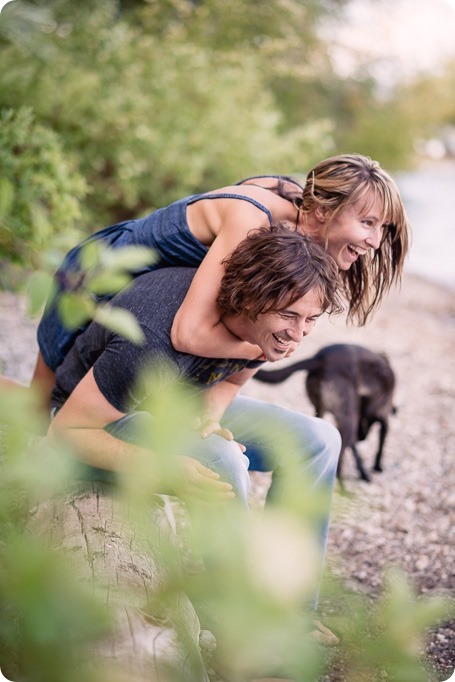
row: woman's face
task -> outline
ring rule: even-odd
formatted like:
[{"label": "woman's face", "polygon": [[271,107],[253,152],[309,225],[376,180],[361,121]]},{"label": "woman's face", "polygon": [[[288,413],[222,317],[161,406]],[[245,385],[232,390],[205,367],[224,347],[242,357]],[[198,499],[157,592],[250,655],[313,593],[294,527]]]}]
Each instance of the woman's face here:
[{"label": "woman's face", "polygon": [[367,253],[370,249],[377,250],[381,243],[384,233],[387,228],[382,221],[383,209],[382,202],[378,199],[369,202],[367,196],[367,201],[363,200],[344,209],[332,220],[327,216],[325,223],[325,229],[322,225],[322,234],[326,235],[327,245],[327,250],[334,259],[341,270],[348,270],[357,259]]}]

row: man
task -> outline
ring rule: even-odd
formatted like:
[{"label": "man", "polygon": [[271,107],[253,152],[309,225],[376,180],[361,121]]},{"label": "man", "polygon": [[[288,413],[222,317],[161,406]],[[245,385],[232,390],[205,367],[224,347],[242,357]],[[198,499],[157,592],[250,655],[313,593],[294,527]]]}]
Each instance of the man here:
[{"label": "man", "polygon": [[[340,448],[339,435],[327,422],[237,395],[241,387],[253,375],[264,359],[276,361],[292,353],[324,311],[338,309],[336,267],[331,259],[320,247],[301,235],[280,226],[252,232],[227,259],[218,301],[222,323],[238,338],[259,345],[265,356],[259,361],[202,358],[176,352],[169,341],[172,321],[185,295],[195,271],[189,268],[170,268],[145,274],[137,279],[132,287],[116,296],[114,305],[126,308],[135,315],[145,334],[145,343],[139,347],[93,322],[79,338],[57,373],[52,399],[55,416],[48,433],[50,440],[62,440],[71,445],[86,464],[99,470],[124,471],[134,467],[135,458],[145,454],[139,426],[154,417],[142,409],[149,395],[162,383],[186,380],[190,395],[202,394],[204,407],[200,420],[203,439],[192,444],[191,452],[179,454],[180,469],[179,490],[183,496],[207,497],[227,500],[236,496],[246,506],[248,487],[248,461],[241,451],[246,449],[251,469],[270,470],[258,437],[262,425],[277,421],[301,444],[301,461],[315,481],[322,480],[324,487],[332,487]],[[138,382],[151,363],[155,369],[151,377]],[[176,370],[169,373],[169,363]]]},{"label": "man", "polygon": [[[184,268],[171,268],[150,272],[137,278],[132,287],[115,296],[114,305],[125,308],[134,314],[144,332],[145,342],[140,347],[94,323],[81,335],[57,372],[52,401],[55,415],[48,432],[51,442],[65,441],[88,467],[89,477],[103,478],[103,472],[132,472],[144,458],[158,465],[144,487],[150,491],[176,494],[185,500],[229,502],[235,498],[244,506],[248,505],[249,469],[274,472],[269,497],[283,493],[280,463],[271,463],[267,451],[271,445],[283,449],[281,433],[286,433],[286,456],[292,441],[295,452],[291,456],[292,465],[304,469],[312,483],[313,491],[322,494],[327,503],[318,531],[323,559],[328,534],[330,499],[335,479],[341,443],[339,432],[330,424],[320,419],[238,395],[240,389],[266,360],[276,361],[292,353],[323,312],[339,310],[336,265],[323,249],[303,235],[280,226],[252,231],[225,261],[225,272],[217,300],[222,324],[240,339],[259,346],[264,354],[256,361],[203,358],[175,351],[170,340],[172,321],[189,287],[196,270]],[[154,413],[148,399],[162,387],[183,381],[189,398],[202,396],[203,411],[200,417],[200,434],[187,435],[185,452],[176,452],[173,485],[161,490],[160,465],[150,446],[149,435],[153,428]],[[337,639],[316,621],[315,639],[331,644]],[[176,423],[176,430],[184,430],[187,425]]]}]

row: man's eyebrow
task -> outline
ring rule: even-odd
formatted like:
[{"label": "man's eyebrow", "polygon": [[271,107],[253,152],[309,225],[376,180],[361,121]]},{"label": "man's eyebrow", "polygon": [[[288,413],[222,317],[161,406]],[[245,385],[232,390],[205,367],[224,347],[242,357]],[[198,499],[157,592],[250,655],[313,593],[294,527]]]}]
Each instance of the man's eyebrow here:
[{"label": "man's eyebrow", "polygon": [[[301,314],[291,308],[284,308],[277,310],[277,312],[291,314],[295,316],[301,316]],[[309,316],[311,317],[319,317],[324,314],[325,310],[322,310],[318,313],[316,313],[312,315]]]}]

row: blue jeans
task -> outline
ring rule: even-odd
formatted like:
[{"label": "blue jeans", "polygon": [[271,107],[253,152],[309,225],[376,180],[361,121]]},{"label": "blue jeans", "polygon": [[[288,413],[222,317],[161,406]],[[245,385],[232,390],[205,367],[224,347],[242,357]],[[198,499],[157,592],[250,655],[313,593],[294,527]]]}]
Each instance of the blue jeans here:
[{"label": "blue jeans", "polygon": [[[287,467],[303,468],[314,494],[319,491],[326,502],[324,512],[320,519],[318,531],[322,560],[325,554],[330,518],[330,504],[341,446],[341,438],[338,430],[327,421],[248,397],[239,396],[231,403],[222,420],[222,425],[232,431],[237,442],[246,446],[246,458],[236,443],[214,434],[203,440],[197,433],[186,453],[221,475],[222,480],[231,483],[238,499],[244,506],[248,507],[249,471],[273,471],[272,483],[266,500],[278,499],[285,491],[284,478],[293,474],[288,470],[285,475],[280,464],[280,448]],[[106,426],[106,430],[119,439],[147,447],[147,443],[139,442],[137,434],[141,432],[141,423],[146,423],[153,419],[147,412],[136,412]],[[289,455],[289,449],[293,450],[291,458],[283,455]]]}]

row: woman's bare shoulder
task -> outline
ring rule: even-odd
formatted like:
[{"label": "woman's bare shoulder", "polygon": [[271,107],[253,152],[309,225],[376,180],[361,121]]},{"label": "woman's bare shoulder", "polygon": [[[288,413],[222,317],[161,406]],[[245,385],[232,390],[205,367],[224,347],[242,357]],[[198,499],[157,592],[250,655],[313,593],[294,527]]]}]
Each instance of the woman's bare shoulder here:
[{"label": "woman's bare shoulder", "polygon": [[238,196],[241,202],[244,198],[251,199],[272,211],[275,207],[280,207],[292,203],[278,195],[271,187],[261,186],[254,184],[236,185],[226,186],[201,195],[202,201],[204,196],[211,197],[209,196],[220,195],[220,201],[225,197],[227,201]]},{"label": "woman's bare shoulder", "polygon": [[[238,239],[252,228],[284,221],[294,222],[296,209],[291,202],[279,196],[269,189],[252,185],[226,186],[199,196],[198,202],[187,207],[187,219],[190,230],[201,243],[209,246],[220,233],[224,234],[229,233],[231,238],[236,234]],[[212,200],[219,195],[219,200]]]}]

